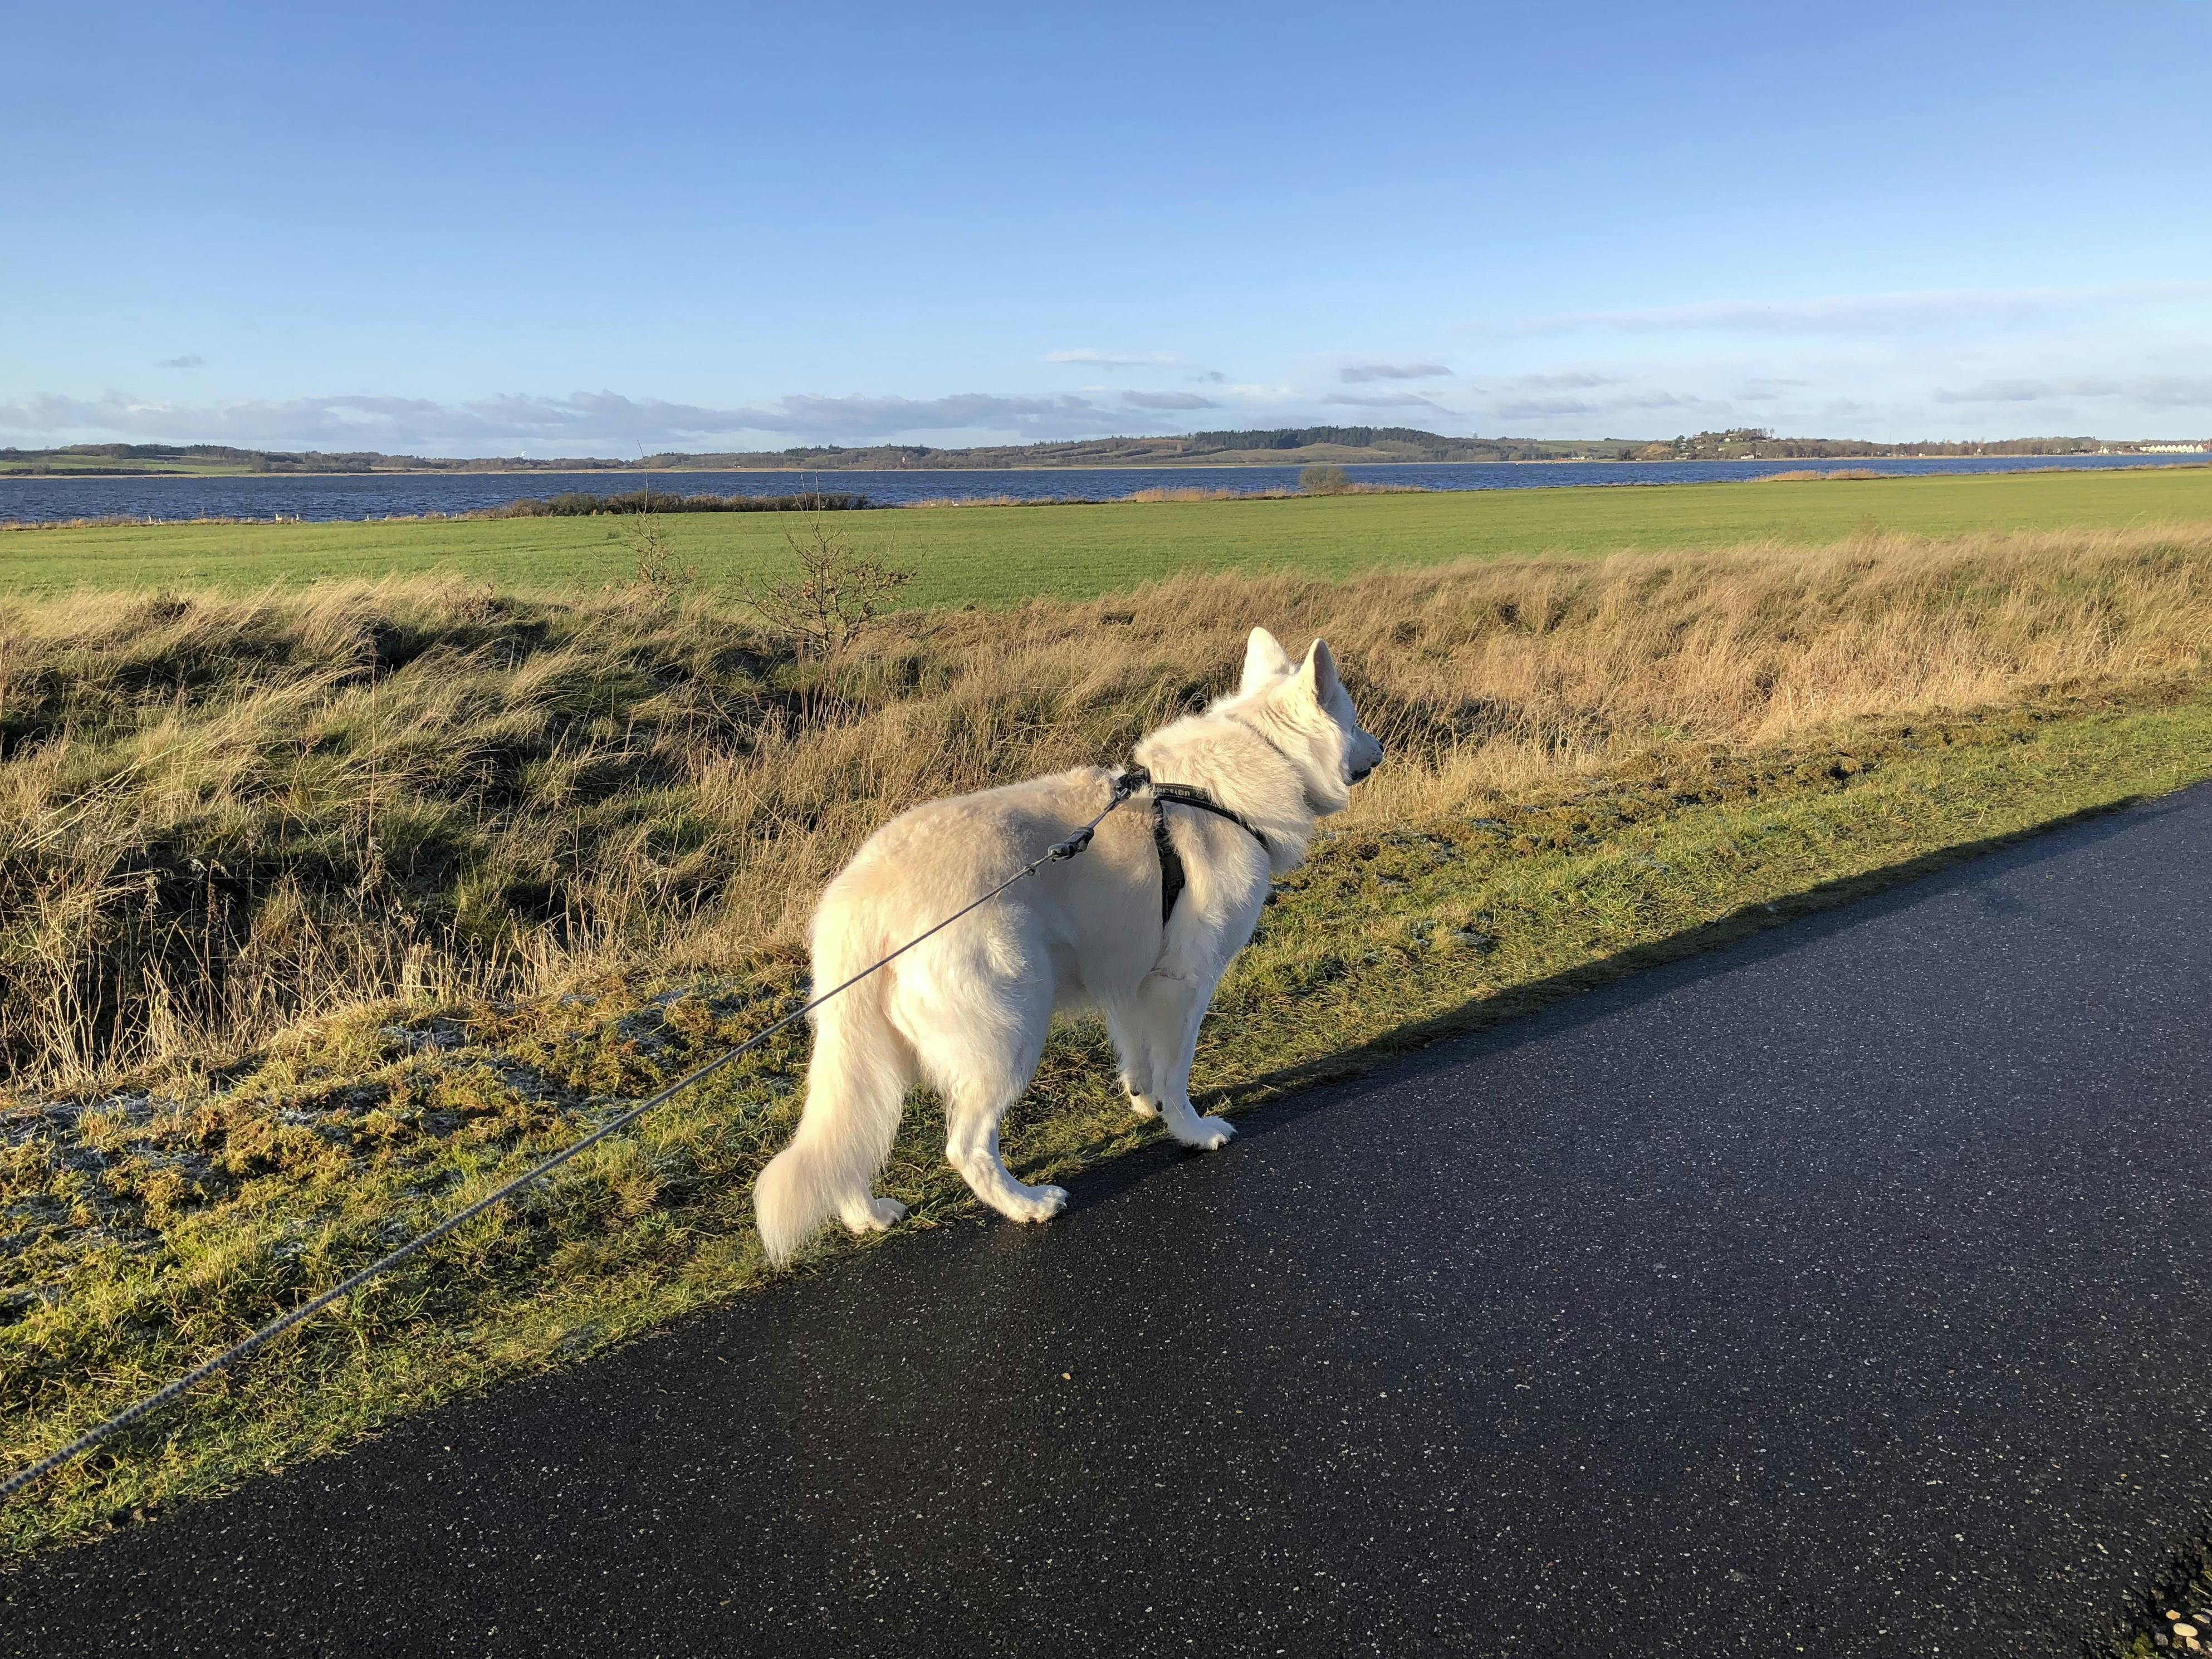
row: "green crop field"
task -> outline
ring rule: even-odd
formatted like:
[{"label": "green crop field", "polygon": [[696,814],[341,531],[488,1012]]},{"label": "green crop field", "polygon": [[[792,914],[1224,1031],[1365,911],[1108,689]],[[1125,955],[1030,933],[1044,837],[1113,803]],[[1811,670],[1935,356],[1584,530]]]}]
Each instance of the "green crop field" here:
[{"label": "green crop field", "polygon": [[[1372,568],[1553,552],[1589,554],[1763,542],[1832,543],[1865,531],[1932,535],[2212,520],[2212,469],[2179,468],[1792,483],[1564,488],[1248,501],[902,509],[838,518],[839,531],[918,572],[908,596],[917,605],[1005,604],[1031,597],[1086,599],[1196,569],[1344,576]],[[273,583],[450,570],[519,592],[550,592],[628,578],[635,566],[622,520],[595,518],[316,524],[120,526],[13,532],[0,536],[0,592],[52,593],[76,588],[257,587]],[[678,557],[710,586],[729,586],[786,562],[784,514],[701,513],[667,520]]]}]

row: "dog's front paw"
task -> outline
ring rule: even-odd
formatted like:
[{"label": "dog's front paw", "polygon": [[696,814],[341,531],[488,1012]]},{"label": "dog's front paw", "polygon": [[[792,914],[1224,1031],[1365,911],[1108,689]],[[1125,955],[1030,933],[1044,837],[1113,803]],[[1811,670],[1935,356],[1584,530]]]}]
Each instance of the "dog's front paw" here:
[{"label": "dog's front paw", "polygon": [[1190,1134],[1183,1138],[1185,1144],[1195,1149],[1210,1152],[1218,1150],[1229,1143],[1236,1135],[1236,1128],[1228,1120],[1217,1116],[1209,1115],[1197,1119]]},{"label": "dog's front paw", "polygon": [[1127,1096],[1128,1107],[1132,1113],[1143,1119],[1155,1119],[1159,1115],[1158,1105],[1131,1090]]},{"label": "dog's front paw", "polygon": [[1007,1212],[1014,1219],[1025,1222],[1042,1222],[1060,1214],[1066,1209],[1069,1196],[1065,1188],[1054,1185],[1045,1185],[1026,1189],[1023,1198]]}]

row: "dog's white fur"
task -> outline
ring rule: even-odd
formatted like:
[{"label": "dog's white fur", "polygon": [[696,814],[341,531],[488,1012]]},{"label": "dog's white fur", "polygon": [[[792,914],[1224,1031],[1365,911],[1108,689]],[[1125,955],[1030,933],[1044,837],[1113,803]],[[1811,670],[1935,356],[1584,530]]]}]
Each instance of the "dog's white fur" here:
[{"label": "dog's white fur", "polygon": [[[927,1081],[945,1103],[948,1158],[983,1202],[1017,1221],[1042,1221],[1064,1208],[1065,1189],[1016,1182],[1000,1156],[1000,1125],[1034,1074],[1055,1007],[1094,1006],[1106,1015],[1131,1107],[1189,1147],[1218,1149],[1234,1133],[1227,1121],[1195,1113],[1188,1085],[1198,1029],[1219,977],[1251,935],[1273,876],[1301,863],[1318,818],[1345,808],[1350,787],[1379,763],[1382,745],[1359,726],[1327,644],[1318,640],[1297,665],[1268,632],[1251,633],[1239,691],[1146,737],[1133,757],[1158,781],[1200,787],[1265,835],[1266,848],[1238,824],[1200,810],[1169,805],[1165,817],[1188,882],[1164,929],[1149,791],[1106,818],[1086,851],[1042,870],[817,1010],[805,1108],[794,1140],[762,1170],[754,1192],[757,1219],[770,1258],[786,1261],[832,1215],[856,1231],[887,1230],[905,1213],[902,1204],[872,1195],[872,1182],[892,1144],[909,1088]],[[1094,766],[915,807],[879,829],[824,892],[811,927],[814,984],[835,986],[927,930],[1097,813],[1109,799],[1113,773]]]}]

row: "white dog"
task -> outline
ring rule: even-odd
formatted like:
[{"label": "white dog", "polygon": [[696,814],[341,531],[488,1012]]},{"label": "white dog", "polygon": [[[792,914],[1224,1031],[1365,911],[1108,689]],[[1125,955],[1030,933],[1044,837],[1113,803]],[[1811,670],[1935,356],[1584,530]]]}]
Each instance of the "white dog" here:
[{"label": "white dog", "polygon": [[[1199,1026],[1220,976],[1252,934],[1273,876],[1301,863],[1319,817],[1339,811],[1382,756],[1381,744],[1359,726],[1327,644],[1318,640],[1297,665],[1266,629],[1253,630],[1238,691],[1145,738],[1133,756],[1150,779],[1071,861],[1052,863],[817,1010],[805,1108],[793,1142],[762,1170],[754,1193],[757,1223],[770,1257],[785,1261],[833,1214],[857,1232],[890,1228],[905,1206],[871,1194],[913,1085],[926,1080],[945,1103],[948,1158],[982,1201],[1014,1220],[1042,1221],[1064,1208],[1065,1189],[1016,1182],[1000,1156],[1000,1122],[1033,1077],[1056,1006],[1096,1006],[1107,1018],[1131,1106],[1189,1147],[1218,1149],[1234,1133],[1227,1121],[1194,1112],[1188,1084]],[[835,986],[931,927],[1097,814],[1111,798],[1116,773],[1094,766],[922,805],[884,824],[826,890],[811,927],[814,985]]]}]

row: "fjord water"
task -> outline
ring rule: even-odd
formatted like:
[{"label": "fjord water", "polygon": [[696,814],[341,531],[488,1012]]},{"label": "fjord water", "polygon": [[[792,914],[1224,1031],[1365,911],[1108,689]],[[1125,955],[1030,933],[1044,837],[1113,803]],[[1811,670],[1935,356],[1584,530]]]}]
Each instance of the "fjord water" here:
[{"label": "fjord water", "polygon": [[[155,521],[216,518],[334,521],[467,513],[571,491],[609,495],[651,489],[677,494],[781,495],[810,489],[860,494],[879,507],[934,500],[1117,500],[1152,489],[1294,491],[1300,468],[1285,465],[961,471],[932,470],[800,471],[415,473],[199,477],[0,477],[0,521],[47,522],[112,518]],[[1788,471],[1863,469],[1893,476],[2203,464],[2195,456],[2162,462],[2139,454],[1810,460],[1411,464],[1347,465],[1344,471],[1357,483],[1444,490],[1697,483],[1758,478]]]}]

